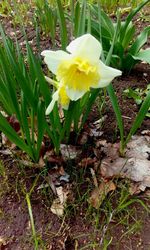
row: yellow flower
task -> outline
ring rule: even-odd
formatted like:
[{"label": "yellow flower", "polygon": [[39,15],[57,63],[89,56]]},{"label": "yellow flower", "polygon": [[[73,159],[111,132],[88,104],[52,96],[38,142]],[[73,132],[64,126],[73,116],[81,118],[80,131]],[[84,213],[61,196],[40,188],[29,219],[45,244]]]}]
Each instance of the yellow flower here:
[{"label": "yellow flower", "polygon": [[91,85],[92,83],[92,86],[97,85],[100,79],[100,75],[99,73],[96,65],[90,65],[88,61],[86,60],[82,60],[81,58],[77,57],[72,59],[61,62],[59,66],[58,67],[57,74],[57,78],[64,86],[68,86],[68,88],[71,88],[75,90],[84,91],[86,92],[90,90]]},{"label": "yellow flower", "polygon": [[75,101],[82,97],[86,92],[90,90],[90,88],[102,88],[106,86],[117,76],[121,76],[121,71],[107,66],[99,59],[101,54],[101,49],[102,51],[101,45],[98,40],[96,40],[91,34],[86,34],[74,40],[68,45],[66,49],[69,53],[61,50],[56,51],[46,50],[41,53],[44,57],[44,61],[48,66],[49,70],[56,75],[57,80],[60,82],[61,88],[63,87],[66,95],[70,100]]},{"label": "yellow flower", "polygon": [[65,87],[62,85],[59,89],[59,96],[60,102],[62,106],[64,109],[68,109],[69,104],[70,100],[68,96],[67,95]]},{"label": "yellow flower", "polygon": [[[58,88],[57,91],[56,90],[52,97],[52,100],[46,110],[46,115],[47,115],[53,110],[54,106],[57,101],[61,104],[62,108],[67,110],[70,102],[69,96],[68,98],[65,87],[62,85],[63,86],[59,86],[57,85]],[[46,76],[46,80],[49,82],[48,76],[47,78]],[[56,83],[55,84],[56,86]]]}]

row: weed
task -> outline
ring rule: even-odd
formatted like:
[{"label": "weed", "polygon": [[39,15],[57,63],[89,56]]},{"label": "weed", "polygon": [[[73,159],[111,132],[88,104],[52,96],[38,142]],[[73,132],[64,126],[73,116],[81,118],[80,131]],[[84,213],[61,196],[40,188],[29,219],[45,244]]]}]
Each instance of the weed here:
[{"label": "weed", "polygon": [[[149,83],[145,89],[136,88],[136,89],[129,88],[125,90],[124,89],[124,93],[126,97],[134,99],[134,101],[135,101],[137,105],[141,106],[145,99],[150,89],[150,85]],[[150,119],[150,107],[146,115],[146,117],[149,117]]]},{"label": "weed", "polygon": [[2,161],[0,161],[0,177],[6,178],[6,174],[4,165]]},{"label": "weed", "polygon": [[[75,177],[75,181],[74,194],[76,198],[74,202],[71,204],[72,210],[69,205],[66,209],[66,216],[70,218],[71,217],[82,215],[82,219],[87,223],[93,227],[93,229],[91,233],[87,235],[85,234],[74,235],[74,239],[78,240],[78,237],[85,237],[90,239],[90,243],[85,245],[82,249],[101,249],[105,250],[110,246],[113,241],[115,228],[122,228],[123,231],[119,240],[116,244],[116,249],[120,245],[122,240],[125,239],[133,234],[137,234],[142,228],[142,224],[141,217],[139,220],[135,204],[138,203],[149,213],[149,209],[143,200],[137,196],[132,197],[129,191],[130,183],[128,180],[114,180],[114,181],[118,189],[112,192],[106,197],[101,206],[98,210],[92,208],[90,204],[87,202],[90,196],[91,191],[93,187],[90,181],[85,182],[86,180],[91,177],[87,177],[87,173],[83,176],[83,169],[76,174],[74,169],[71,175]],[[82,189],[84,185],[85,190]],[[86,182],[86,189],[85,187],[85,183]]]}]

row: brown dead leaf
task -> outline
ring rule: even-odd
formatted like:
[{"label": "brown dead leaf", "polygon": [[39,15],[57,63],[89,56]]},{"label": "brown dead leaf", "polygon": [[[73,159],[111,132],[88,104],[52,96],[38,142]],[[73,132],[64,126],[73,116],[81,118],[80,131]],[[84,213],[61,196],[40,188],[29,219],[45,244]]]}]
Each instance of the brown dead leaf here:
[{"label": "brown dead leaf", "polygon": [[4,250],[9,248],[8,247],[11,243],[14,237],[15,236],[9,237],[7,238],[9,239],[6,239],[2,236],[0,236],[0,250]]},{"label": "brown dead leaf", "polygon": [[20,126],[19,122],[16,117],[17,116],[14,115],[7,117],[7,120],[12,127],[13,127],[16,132],[18,132],[20,130]]},{"label": "brown dead leaf", "polygon": [[45,155],[44,156],[44,160],[45,160],[50,163],[58,164],[58,165],[62,164],[63,160],[61,156],[56,156],[53,151],[51,152],[52,151],[47,151]]},{"label": "brown dead leaf", "polygon": [[40,157],[44,157],[45,151],[46,151],[46,147],[44,142],[41,143],[40,153]]},{"label": "brown dead leaf", "polygon": [[49,184],[55,195],[56,193],[57,195],[57,186],[63,185],[69,182],[69,177],[70,177],[64,170],[63,166],[60,167],[56,166],[50,169],[47,177],[45,177],[45,178]]},{"label": "brown dead leaf", "polygon": [[1,133],[2,141],[2,145],[4,145],[12,149],[15,149],[16,147],[16,145],[9,140],[5,135],[4,133]]},{"label": "brown dead leaf", "polygon": [[42,168],[46,165],[43,159],[43,157],[40,157],[39,162],[39,166]]},{"label": "brown dead leaf", "polygon": [[66,160],[74,159],[80,155],[82,151],[81,151],[80,147],[75,146],[71,145],[61,144],[60,147],[60,149],[63,159]]},{"label": "brown dead leaf", "polygon": [[93,151],[94,153],[98,160],[99,159],[102,157],[102,153],[101,149],[97,148],[93,148]]},{"label": "brown dead leaf", "polygon": [[96,146],[97,148],[102,147],[107,147],[107,143],[108,144],[106,140],[97,140],[96,142]]},{"label": "brown dead leaf", "polygon": [[65,188],[61,186],[60,187],[56,187],[56,193],[58,197],[59,198],[56,198],[53,202],[51,207],[51,211],[55,214],[60,217],[63,216],[65,207],[67,202],[68,198],[71,197],[71,192],[70,185],[66,185],[68,186]]},{"label": "brown dead leaf", "polygon": [[143,135],[145,135],[150,136],[150,130],[144,130],[140,133]]},{"label": "brown dead leaf", "polygon": [[100,207],[103,201],[107,195],[110,191],[114,191],[116,188],[116,186],[113,181],[108,181],[110,182],[103,182],[97,187],[93,190],[89,199],[89,202],[92,206],[93,207],[97,209]]},{"label": "brown dead leaf", "polygon": [[56,190],[58,197],[60,201],[60,203],[64,205],[66,203],[69,192],[70,191],[65,189],[61,186],[59,187],[57,187]]},{"label": "brown dead leaf", "polygon": [[129,143],[128,144],[126,149],[126,153],[124,158],[119,156],[119,154],[117,150],[116,144],[110,146],[106,148],[106,154],[107,156],[102,160],[100,170],[101,171],[101,175],[105,178],[110,178],[112,177],[119,176],[123,178],[127,178],[135,182],[138,182],[138,188],[142,191],[144,191],[146,187],[150,187],[150,163],[149,159],[150,153],[150,149],[149,136],[133,136]]},{"label": "brown dead leaf", "polygon": [[101,124],[106,120],[107,116],[108,115],[104,115],[104,116],[94,122],[93,124],[96,125],[97,129],[101,128]]},{"label": "brown dead leaf", "polygon": [[87,158],[83,158],[79,163],[78,166],[82,167],[86,167],[92,165],[97,161],[96,158],[92,158],[88,157]]},{"label": "brown dead leaf", "polygon": [[63,216],[64,210],[64,204],[61,204],[59,198],[57,198],[54,200],[53,201],[51,208],[50,208],[52,213],[55,214],[60,217]]},{"label": "brown dead leaf", "polygon": [[0,248],[3,244],[4,247],[7,243],[6,242],[6,239],[0,236]]},{"label": "brown dead leaf", "polygon": [[104,133],[101,131],[95,127],[96,128],[91,128],[90,131],[90,136],[93,137],[91,136],[95,137],[99,137]]},{"label": "brown dead leaf", "polygon": [[145,196],[149,198],[150,198],[150,190],[149,189],[145,191]]},{"label": "brown dead leaf", "polygon": [[149,136],[134,136],[130,142],[129,142],[127,146],[128,152],[127,150],[126,156],[129,158],[133,157],[139,159],[144,159],[148,158],[148,157],[150,153],[150,146],[148,140],[147,142],[147,137]]},{"label": "brown dead leaf", "polygon": [[130,182],[129,192],[131,195],[135,195],[140,193],[141,191],[139,188],[139,184],[137,183],[132,182],[131,184]]},{"label": "brown dead leaf", "polygon": [[60,177],[60,176],[65,174],[65,172],[63,166],[61,166],[55,165],[55,166],[49,169],[49,175],[53,178],[55,179]]},{"label": "brown dead leaf", "polygon": [[94,165],[93,169],[97,172],[100,167],[101,163],[101,161],[96,161],[94,164]]},{"label": "brown dead leaf", "polygon": [[88,139],[88,133],[87,132],[83,132],[83,134],[82,132],[78,139],[77,143],[80,145],[83,145],[87,143]]},{"label": "brown dead leaf", "polygon": [[8,155],[7,156],[9,155],[12,156],[12,151],[8,149],[3,149],[5,150],[0,150],[0,154],[4,155]]},{"label": "brown dead leaf", "polygon": [[61,167],[57,170],[59,170],[59,174],[61,175],[65,175],[66,174],[64,169],[63,166],[59,166]]}]

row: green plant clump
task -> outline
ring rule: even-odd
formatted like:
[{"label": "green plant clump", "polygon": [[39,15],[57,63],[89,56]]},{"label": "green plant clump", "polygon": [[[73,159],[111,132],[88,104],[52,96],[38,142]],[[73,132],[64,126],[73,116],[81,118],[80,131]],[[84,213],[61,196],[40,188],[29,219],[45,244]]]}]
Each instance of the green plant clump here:
[{"label": "green plant clump", "polygon": [[[137,88],[135,89],[129,88],[125,90],[124,89],[124,94],[129,98],[133,98],[137,105],[141,106],[145,99],[147,95],[150,90],[150,84],[148,84],[146,89]],[[149,108],[147,113],[146,116],[147,117],[149,117],[150,119],[150,108]]]},{"label": "green plant clump", "polygon": [[[109,96],[116,116],[121,138],[120,151],[123,156],[126,145],[132,136],[140,126],[150,107],[150,90],[144,100],[127,137],[124,136],[124,128],[120,109],[117,98],[112,84],[110,83],[113,78],[122,72],[106,66],[110,65],[128,72],[140,59],[149,62],[150,49],[139,51],[147,41],[150,31],[150,27],[146,27],[137,38],[133,42],[133,36],[135,29],[132,23],[133,17],[150,1],[146,0],[142,1],[137,7],[130,12],[125,21],[121,21],[120,13],[118,11],[116,23],[112,21],[101,8],[100,4],[88,4],[86,0],[80,1],[70,1],[70,15],[68,15],[60,0],[57,0],[57,20],[59,25],[60,35],[60,45],[63,51],[48,51],[42,53],[48,66],[53,75],[53,79],[44,76],[41,67],[41,61],[34,56],[28,42],[26,42],[27,52],[26,59],[21,52],[17,42],[15,47],[12,42],[5,36],[4,32],[1,27],[2,43],[0,47],[0,98],[1,110],[5,111],[6,115],[16,117],[20,127],[19,134],[10,124],[4,114],[0,113],[0,130],[13,142],[24,151],[35,161],[39,161],[41,146],[46,133],[58,154],[59,152],[61,141],[68,143],[71,130],[74,130],[78,136],[83,126],[98,95],[104,93],[100,88],[106,87]],[[72,78],[67,78],[79,70],[83,75],[83,79],[77,75],[78,82],[71,82]],[[72,34],[76,39],[68,47],[68,24]],[[54,44],[55,43],[56,25],[54,21],[51,28],[51,36]],[[97,48],[97,53],[93,54],[87,53],[88,45],[90,49]],[[65,63],[61,63],[61,59],[66,53],[66,47],[70,54],[66,56]],[[79,47],[75,41],[85,42],[85,46]],[[77,57],[71,59],[69,55],[76,53]],[[85,88],[79,86],[84,78]],[[98,69],[101,70],[101,77],[99,80],[99,73]],[[54,15],[52,8],[49,15]],[[57,72],[56,65],[61,66]],[[45,111],[48,106],[47,112],[48,116],[45,115]],[[101,85],[95,85],[100,80]],[[63,113],[63,117],[60,111],[60,106]],[[105,80],[106,73],[107,68],[107,80]],[[100,68],[96,65],[100,62]],[[49,88],[48,83],[52,84]],[[99,59],[101,53],[101,61]],[[75,70],[76,67],[80,69]]]}]

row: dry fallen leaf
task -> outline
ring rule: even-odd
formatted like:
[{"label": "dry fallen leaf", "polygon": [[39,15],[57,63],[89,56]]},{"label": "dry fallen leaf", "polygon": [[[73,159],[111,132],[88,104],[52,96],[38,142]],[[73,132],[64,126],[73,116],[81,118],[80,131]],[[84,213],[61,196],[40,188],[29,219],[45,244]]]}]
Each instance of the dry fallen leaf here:
[{"label": "dry fallen leaf", "polygon": [[3,149],[5,150],[0,150],[0,154],[4,155],[8,155],[7,156],[9,155],[12,156],[12,151],[8,149]]},{"label": "dry fallen leaf", "polygon": [[4,133],[1,133],[2,143],[2,145],[4,145],[12,149],[15,149],[16,147],[16,145],[9,140]]},{"label": "dry fallen leaf", "polygon": [[108,115],[104,115],[104,116],[94,122],[93,124],[97,126],[97,128],[100,128],[102,123],[106,120],[107,116]]},{"label": "dry fallen leaf", "polygon": [[58,165],[62,164],[63,160],[62,157],[58,156],[56,156],[53,150],[54,149],[46,151],[45,155],[44,156],[44,161],[49,162],[47,163],[58,164]]},{"label": "dry fallen leaf", "polygon": [[143,135],[145,135],[150,136],[150,130],[144,130],[140,133]]},{"label": "dry fallen leaf", "polygon": [[87,143],[88,139],[88,133],[84,131],[82,134],[81,132],[81,134],[78,138],[78,142],[76,142],[80,145],[85,145]]},{"label": "dry fallen leaf", "polygon": [[[70,175],[67,174],[69,173],[66,173],[62,165],[61,167],[56,166],[50,169],[48,174],[45,178],[45,180],[48,182],[45,184],[43,184],[38,187],[37,190],[50,186],[54,194],[59,196],[59,188],[63,188],[59,185],[65,184],[67,187],[67,183],[69,187],[69,181]],[[61,187],[58,187],[59,186]]]},{"label": "dry fallen leaf", "polygon": [[43,158],[44,157],[40,157],[40,158],[38,163],[41,168],[43,168],[46,164]]},{"label": "dry fallen leaf", "polygon": [[95,137],[99,137],[104,133],[101,131],[95,127],[96,128],[91,128],[90,131],[90,136],[93,137],[91,136]]},{"label": "dry fallen leaf", "polygon": [[74,159],[80,155],[82,151],[81,150],[79,147],[70,145],[62,144],[60,146],[60,151],[64,160]]},{"label": "dry fallen leaf", "polygon": [[136,182],[139,182],[139,189],[143,191],[144,191],[146,187],[150,187],[150,163],[149,159],[150,153],[150,144],[148,139],[147,137],[149,136],[134,136],[128,144],[127,146],[126,153],[124,158],[120,157],[118,153],[114,154],[115,152],[114,146],[108,147],[106,151],[107,155],[102,161],[101,166],[101,174],[104,178],[108,178],[116,176],[119,176],[123,178],[128,178]]},{"label": "dry fallen leaf", "polygon": [[54,200],[53,201],[51,208],[50,208],[53,214],[55,214],[60,217],[63,216],[64,210],[64,204],[61,204],[59,198],[57,198]]},{"label": "dry fallen leaf", "polygon": [[52,212],[60,217],[63,216],[65,207],[66,205],[66,203],[70,194],[71,194],[70,186],[68,184],[67,188],[61,187],[63,186],[57,187],[56,186],[56,191],[58,198],[55,199],[52,204],[51,209]]},{"label": "dry fallen leaf", "polygon": [[134,182],[131,182],[129,188],[129,192],[131,195],[135,195],[140,193],[142,191],[140,190],[139,189],[139,184]]},{"label": "dry fallen leaf", "polygon": [[78,166],[82,167],[86,167],[94,164],[97,160],[98,159],[94,158],[86,157],[88,158],[83,158],[78,164]]},{"label": "dry fallen leaf", "polygon": [[57,186],[56,190],[58,197],[60,201],[60,203],[64,205],[66,203],[69,192],[69,190],[65,190],[62,186],[58,187]]},{"label": "dry fallen leaf", "polygon": [[[0,248],[1,250],[6,249],[7,249],[8,242],[9,241],[4,238],[5,237],[0,236]],[[9,238],[9,240],[10,240],[10,239]]]},{"label": "dry fallen leaf", "polygon": [[100,207],[103,201],[109,192],[115,190],[116,188],[115,183],[114,185],[113,181],[108,181],[110,182],[103,182],[97,187],[93,190],[89,199],[89,202],[92,206],[93,207],[97,209]]},{"label": "dry fallen leaf", "polygon": [[20,126],[19,122],[16,117],[17,116],[14,115],[7,117],[7,120],[12,127],[13,127],[16,132],[18,132],[20,130]]}]

